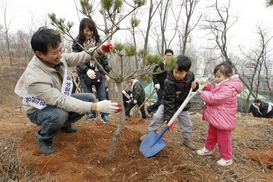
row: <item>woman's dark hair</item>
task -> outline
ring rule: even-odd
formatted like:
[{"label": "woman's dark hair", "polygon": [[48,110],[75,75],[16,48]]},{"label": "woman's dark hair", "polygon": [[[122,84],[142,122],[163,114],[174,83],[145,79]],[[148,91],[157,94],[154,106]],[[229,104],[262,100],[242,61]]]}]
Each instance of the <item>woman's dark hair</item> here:
[{"label": "woman's dark hair", "polygon": [[177,58],[177,62],[176,62],[178,67],[177,70],[182,71],[186,71],[186,72],[190,70],[191,66],[191,61],[189,57],[181,55],[180,54]]},{"label": "woman's dark hair", "polygon": [[40,27],[33,35],[31,39],[31,46],[34,52],[38,51],[44,54],[47,54],[48,48],[48,46],[51,46],[52,48],[56,48],[60,45],[61,41],[61,37],[59,33],[56,31],[52,29],[50,29],[46,27]]},{"label": "woman's dark hair", "polygon": [[227,62],[223,62],[221,63],[216,66],[214,70],[214,74],[218,71],[224,75],[226,77],[230,77],[233,73],[232,66]]},{"label": "woman's dark hair", "polygon": [[88,18],[84,18],[80,21],[79,32],[79,39],[82,43],[83,42],[87,39],[86,38],[84,34],[84,30],[85,28],[89,28],[92,32],[93,31],[95,37],[95,41],[98,42],[100,41],[100,37],[97,30],[95,22],[92,19]]}]

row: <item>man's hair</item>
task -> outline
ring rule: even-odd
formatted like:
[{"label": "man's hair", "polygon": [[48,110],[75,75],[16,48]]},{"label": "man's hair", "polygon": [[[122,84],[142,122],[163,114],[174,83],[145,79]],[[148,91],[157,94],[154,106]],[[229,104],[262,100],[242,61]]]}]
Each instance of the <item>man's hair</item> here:
[{"label": "man's hair", "polygon": [[176,62],[178,67],[177,70],[180,71],[186,71],[186,72],[190,70],[191,66],[191,61],[189,57],[181,55],[180,54],[177,58],[177,62]]},{"label": "man's hair", "polygon": [[93,30],[93,34],[95,38],[95,41],[98,42],[100,41],[100,37],[97,30],[95,22],[92,19],[88,18],[84,18],[80,21],[79,30],[79,39],[82,43],[83,42],[87,39],[86,38],[84,34],[84,30],[85,28],[89,28],[92,32]]},{"label": "man's hair", "polygon": [[47,54],[48,48],[50,46],[53,48],[57,48],[61,42],[61,38],[60,34],[53,30],[45,27],[40,27],[33,35],[31,39],[31,46],[34,52],[38,51],[44,54]]},{"label": "man's hair", "polygon": [[165,52],[165,56],[167,53],[171,53],[173,56],[173,51],[170,49],[166,49]]},{"label": "man's hair", "polygon": [[226,62],[223,62],[217,65],[214,70],[214,74],[218,71],[224,75],[226,77],[228,77],[232,75],[233,73],[232,67],[229,63],[225,61]]},{"label": "man's hair", "polygon": [[263,102],[259,99],[255,99],[254,102],[255,103],[261,103]]}]

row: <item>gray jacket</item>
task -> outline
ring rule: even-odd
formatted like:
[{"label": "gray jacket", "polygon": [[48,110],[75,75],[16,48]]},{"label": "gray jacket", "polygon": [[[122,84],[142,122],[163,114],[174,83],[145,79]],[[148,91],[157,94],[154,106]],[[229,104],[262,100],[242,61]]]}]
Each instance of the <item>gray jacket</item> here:
[{"label": "gray jacket", "polygon": [[[24,73],[26,77],[25,84],[26,89],[28,93],[40,99],[45,102],[49,105],[55,106],[63,109],[69,112],[75,112],[80,114],[89,113],[91,110],[91,103],[79,100],[69,96],[67,96],[61,93],[62,83],[65,68],[63,63],[66,62],[68,67],[75,66],[82,64],[91,60],[92,59],[90,55],[84,51],[78,53],[62,53],[61,63],[56,66],[55,69],[46,65],[43,61],[38,58],[39,57],[34,56],[28,65]],[[29,114],[33,113],[37,108],[31,106],[23,100],[23,107],[26,113]],[[99,57],[99,56],[96,50],[93,54],[95,57]],[[93,48],[89,50],[92,51]]]}]

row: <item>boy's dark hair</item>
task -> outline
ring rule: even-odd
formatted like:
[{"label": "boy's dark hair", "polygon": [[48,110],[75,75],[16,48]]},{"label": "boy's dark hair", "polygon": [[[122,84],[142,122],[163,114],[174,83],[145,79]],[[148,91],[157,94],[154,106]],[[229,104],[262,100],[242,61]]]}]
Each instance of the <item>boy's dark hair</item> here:
[{"label": "boy's dark hair", "polygon": [[31,46],[34,52],[38,51],[44,54],[47,54],[48,48],[48,46],[51,46],[53,48],[57,48],[61,42],[61,37],[59,33],[52,29],[51,29],[44,27],[40,27],[33,35],[31,39]]},{"label": "boy's dark hair", "polygon": [[254,102],[255,103],[261,103],[263,102],[259,99],[255,99]]},{"label": "boy's dark hair", "polygon": [[170,49],[166,49],[165,52],[165,56],[167,53],[171,53],[173,56],[173,51]]},{"label": "boy's dark hair", "polygon": [[84,30],[86,27],[90,29],[92,32],[93,30],[93,33],[95,37],[95,41],[98,42],[100,41],[100,37],[97,30],[95,22],[92,19],[88,18],[84,18],[80,21],[79,30],[79,39],[82,43],[83,42],[87,39],[86,38],[84,34]]},{"label": "boy's dark hair", "polygon": [[214,72],[214,74],[218,71],[224,75],[226,77],[228,77],[233,74],[232,66],[227,62],[223,62],[219,64],[215,67]]},{"label": "boy's dark hair", "polygon": [[189,57],[181,55],[180,54],[177,58],[177,62],[176,62],[178,67],[177,70],[180,71],[186,71],[186,72],[190,70],[191,66],[191,61]]}]

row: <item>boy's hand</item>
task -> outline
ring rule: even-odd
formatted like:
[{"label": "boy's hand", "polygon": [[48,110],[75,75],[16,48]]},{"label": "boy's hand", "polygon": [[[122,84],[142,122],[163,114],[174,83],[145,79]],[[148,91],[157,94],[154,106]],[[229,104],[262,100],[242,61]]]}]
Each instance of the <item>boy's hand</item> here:
[{"label": "boy's hand", "polygon": [[[175,122],[174,122],[169,126],[168,130],[170,131],[173,131],[175,128]],[[169,121],[167,120],[163,123],[167,125]]]},{"label": "boy's hand", "polygon": [[191,84],[191,88],[194,90],[195,88],[196,90],[197,84],[196,82],[192,82]]}]

